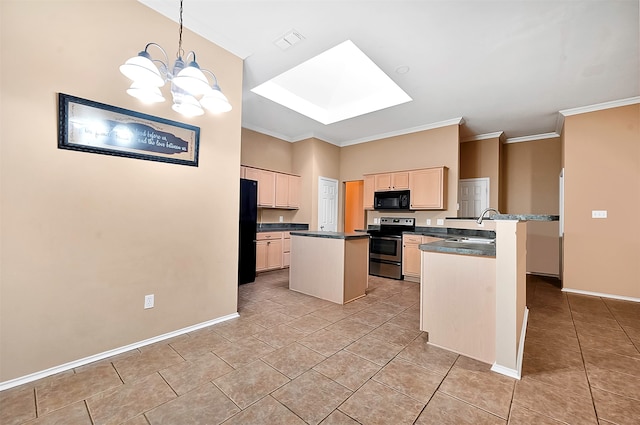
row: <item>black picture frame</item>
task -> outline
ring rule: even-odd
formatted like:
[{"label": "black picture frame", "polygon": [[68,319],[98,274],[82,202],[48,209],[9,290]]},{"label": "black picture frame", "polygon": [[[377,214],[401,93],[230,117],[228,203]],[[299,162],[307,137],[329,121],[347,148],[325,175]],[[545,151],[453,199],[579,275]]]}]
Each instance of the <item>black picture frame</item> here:
[{"label": "black picture frame", "polygon": [[163,162],[198,167],[200,131],[199,127],[170,120],[61,93],[58,93],[58,148],[107,155]]}]

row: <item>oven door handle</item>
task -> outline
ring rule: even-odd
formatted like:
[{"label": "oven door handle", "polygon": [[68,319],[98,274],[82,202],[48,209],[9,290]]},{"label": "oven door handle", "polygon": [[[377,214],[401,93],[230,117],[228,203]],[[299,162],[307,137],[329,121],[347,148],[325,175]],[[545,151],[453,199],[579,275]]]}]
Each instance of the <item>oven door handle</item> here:
[{"label": "oven door handle", "polygon": [[385,236],[373,236],[373,238],[384,240],[401,240],[402,238],[402,236],[387,235]]}]

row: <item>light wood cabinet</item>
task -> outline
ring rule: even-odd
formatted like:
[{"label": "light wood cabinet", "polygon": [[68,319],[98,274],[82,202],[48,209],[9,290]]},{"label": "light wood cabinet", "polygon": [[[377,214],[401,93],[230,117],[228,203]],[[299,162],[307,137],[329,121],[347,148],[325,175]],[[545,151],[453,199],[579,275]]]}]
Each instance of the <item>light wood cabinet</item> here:
[{"label": "light wood cabinet", "polygon": [[364,175],[363,194],[363,205],[364,209],[373,209],[374,200],[375,184],[375,175]]},{"label": "light wood cabinet", "polygon": [[375,187],[375,191],[402,190],[409,189],[409,172],[395,172],[393,173],[388,173],[378,174],[374,175]]},{"label": "light wood cabinet", "polygon": [[298,209],[300,205],[301,179],[299,176],[282,173],[250,167],[241,166],[241,178],[258,181],[258,207],[288,209]]},{"label": "light wood cabinet", "polygon": [[439,210],[446,209],[447,177],[447,167],[439,167],[426,169],[409,171],[409,182],[411,209],[416,210]]},{"label": "light wood cabinet", "polygon": [[257,234],[256,251],[256,272],[282,268],[283,266],[283,232],[264,232]]},{"label": "light wood cabinet", "polygon": [[284,232],[283,237],[283,255],[282,253],[283,259],[283,268],[289,267],[290,265],[290,247],[291,245],[290,232]]},{"label": "light wood cabinet", "polygon": [[421,251],[418,246],[421,244],[435,242],[443,239],[434,237],[417,235],[403,235],[403,255],[402,264],[403,274],[406,280],[418,282],[420,281],[421,271]]},{"label": "light wood cabinet", "polygon": [[245,178],[257,181],[258,183],[258,207],[275,207],[275,181],[276,173],[270,171],[248,167],[245,168]]}]

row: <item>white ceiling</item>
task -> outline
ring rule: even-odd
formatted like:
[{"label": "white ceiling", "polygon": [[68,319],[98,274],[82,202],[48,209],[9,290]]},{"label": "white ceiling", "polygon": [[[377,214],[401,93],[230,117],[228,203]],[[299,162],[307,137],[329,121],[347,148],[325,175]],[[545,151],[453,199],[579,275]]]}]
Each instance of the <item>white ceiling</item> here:
[{"label": "white ceiling", "polygon": [[[289,1],[245,0],[218,1],[184,0],[184,26],[244,59],[242,126],[289,141],[314,137],[342,146],[432,126],[463,117],[461,137],[465,138],[502,131],[509,139],[556,132],[557,111],[640,96],[640,0],[476,0],[352,1],[304,0]],[[324,125],[253,93],[250,89],[346,40],[351,40],[407,93],[414,101],[329,125]],[[179,0],[138,0],[177,22]],[[293,28],[306,39],[283,51],[273,43]],[[208,69],[206,52],[198,52],[199,65]],[[403,74],[395,72],[401,66],[409,66],[410,72]],[[223,91],[225,82],[219,81]],[[188,37],[183,44],[189,46]]]}]

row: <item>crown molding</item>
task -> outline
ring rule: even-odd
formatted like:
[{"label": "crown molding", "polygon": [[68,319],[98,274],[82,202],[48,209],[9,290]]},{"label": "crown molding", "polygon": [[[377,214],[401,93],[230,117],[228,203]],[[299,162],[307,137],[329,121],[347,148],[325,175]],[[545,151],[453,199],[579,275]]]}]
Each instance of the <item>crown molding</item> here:
[{"label": "crown molding", "polygon": [[243,128],[247,129],[260,133],[291,143],[292,143],[296,140],[294,140],[283,134],[275,132],[256,126],[249,124],[242,124]]},{"label": "crown molding", "polygon": [[640,103],[640,96],[635,96],[635,97],[600,103],[586,106],[562,110],[558,113],[565,117],[580,114],[598,111],[608,109],[636,104]]},{"label": "crown molding", "polygon": [[554,132],[546,133],[519,137],[511,138],[506,139],[505,144],[525,142],[540,140],[555,138],[561,137],[558,133]]},{"label": "crown molding", "polygon": [[477,135],[475,135],[461,140],[461,143],[484,140],[495,138],[499,138],[500,139],[504,137],[504,133],[503,131],[499,131],[497,132],[488,133]]},{"label": "crown molding", "polygon": [[437,122],[415,127],[400,130],[391,132],[374,135],[341,143],[339,146],[343,147],[392,137],[404,135],[418,132],[433,129],[454,125],[460,125],[464,123],[464,117],[458,117],[453,119]]}]

